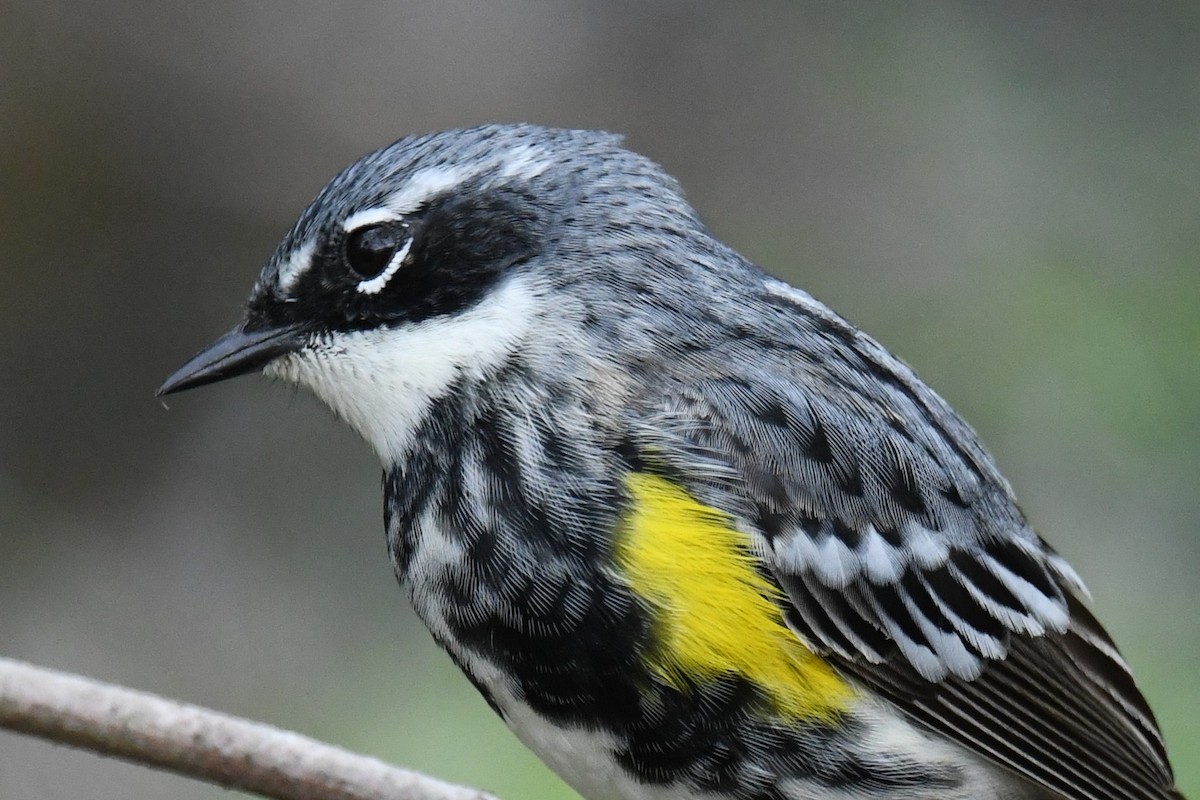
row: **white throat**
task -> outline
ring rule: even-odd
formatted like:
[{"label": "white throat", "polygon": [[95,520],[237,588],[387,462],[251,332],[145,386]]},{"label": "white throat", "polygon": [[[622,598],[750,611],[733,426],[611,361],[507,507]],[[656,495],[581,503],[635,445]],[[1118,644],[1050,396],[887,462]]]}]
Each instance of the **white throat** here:
[{"label": "white throat", "polygon": [[295,353],[280,357],[265,368],[265,374],[308,387],[373,447],[386,468],[405,457],[413,435],[433,401],[447,393],[461,377],[481,377],[504,362],[518,348],[534,321],[537,292],[524,280],[511,277],[468,310],[398,327],[336,334],[317,340]]}]

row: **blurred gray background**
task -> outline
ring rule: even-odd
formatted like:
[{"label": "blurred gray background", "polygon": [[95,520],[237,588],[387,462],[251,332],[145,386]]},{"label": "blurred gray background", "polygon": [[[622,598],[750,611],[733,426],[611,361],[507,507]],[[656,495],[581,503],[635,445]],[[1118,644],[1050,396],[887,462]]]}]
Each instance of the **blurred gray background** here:
[{"label": "blurred gray background", "polygon": [[[3,2],[0,16],[0,654],[88,674],[278,724],[516,799],[573,796],[509,735],[418,626],[390,572],[382,536],[379,469],[368,449],[306,396],[252,377],[159,404],[153,390],[183,360],[233,323],[260,265],[313,193],[349,160],[405,134],[492,120],[610,128],[674,172],[714,229],[750,257],[830,303],[906,359],[981,431],[1039,530],[1075,563],[1160,716],[1185,790],[1200,793],[1200,538],[1200,265],[1200,6],[973,4],[442,2]],[[0,798],[226,798],[222,790],[10,735],[0,735]]]}]

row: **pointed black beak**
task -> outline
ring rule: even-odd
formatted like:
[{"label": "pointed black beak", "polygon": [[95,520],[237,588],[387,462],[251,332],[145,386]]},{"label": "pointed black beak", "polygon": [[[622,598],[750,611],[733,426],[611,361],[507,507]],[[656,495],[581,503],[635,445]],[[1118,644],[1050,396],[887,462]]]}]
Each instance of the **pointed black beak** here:
[{"label": "pointed black beak", "polygon": [[298,326],[247,332],[241,325],[222,337],[191,359],[167,379],[157,391],[157,396],[162,396],[231,378],[260,369],[279,356],[298,350],[305,343],[305,337]]}]

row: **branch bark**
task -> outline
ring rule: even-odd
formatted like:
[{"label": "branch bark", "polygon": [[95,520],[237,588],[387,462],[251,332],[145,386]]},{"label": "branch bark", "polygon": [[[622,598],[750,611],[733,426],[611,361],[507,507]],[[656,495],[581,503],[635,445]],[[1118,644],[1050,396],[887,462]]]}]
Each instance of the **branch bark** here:
[{"label": "branch bark", "polygon": [[280,729],[146,693],[0,657],[0,727],[279,800],[496,800],[482,791],[454,785]]}]

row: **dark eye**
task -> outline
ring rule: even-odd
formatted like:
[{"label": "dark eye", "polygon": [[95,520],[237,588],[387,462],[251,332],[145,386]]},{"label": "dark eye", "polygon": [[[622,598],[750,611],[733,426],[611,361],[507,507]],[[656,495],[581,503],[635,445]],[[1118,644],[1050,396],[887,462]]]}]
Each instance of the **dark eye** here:
[{"label": "dark eye", "polygon": [[362,279],[371,279],[382,273],[405,242],[408,234],[405,226],[394,223],[382,223],[359,228],[350,233],[346,240],[345,255],[347,266]]}]

